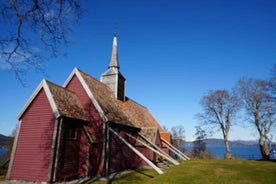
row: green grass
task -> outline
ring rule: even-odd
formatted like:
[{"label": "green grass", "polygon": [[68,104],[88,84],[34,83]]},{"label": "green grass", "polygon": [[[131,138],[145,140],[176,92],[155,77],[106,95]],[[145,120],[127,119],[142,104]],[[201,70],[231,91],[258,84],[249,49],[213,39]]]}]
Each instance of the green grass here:
[{"label": "green grass", "polygon": [[[183,162],[178,166],[172,166],[169,168],[164,170],[164,174],[158,175],[154,170],[148,169],[144,169],[132,172],[124,175],[119,178],[112,181],[113,184],[122,183],[131,183],[154,184],[172,184],[199,183],[210,184],[217,183],[221,184],[225,183],[230,184],[242,184],[267,183],[276,183],[276,162],[264,161],[234,160],[215,159],[213,160],[192,160]],[[108,183],[107,181],[96,181],[95,184],[103,184]]]}]

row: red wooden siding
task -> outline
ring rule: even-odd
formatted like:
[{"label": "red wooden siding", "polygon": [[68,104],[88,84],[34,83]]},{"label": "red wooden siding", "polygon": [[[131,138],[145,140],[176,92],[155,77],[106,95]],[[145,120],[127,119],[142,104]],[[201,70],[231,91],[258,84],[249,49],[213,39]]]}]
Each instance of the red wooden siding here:
[{"label": "red wooden siding", "polygon": [[81,127],[80,141],[80,145],[79,160],[79,172],[78,170],[79,176],[84,177],[88,174],[89,164],[88,166],[89,159],[88,161],[89,151],[89,142],[87,137],[84,131],[83,127]]},{"label": "red wooden siding", "polygon": [[21,126],[19,134],[18,141],[15,152],[13,165],[11,171],[10,179],[33,181],[48,181],[48,175],[50,164],[50,159],[52,142],[54,129],[55,119],[54,115],[47,98],[44,90],[42,89],[24,114],[22,118]]},{"label": "red wooden siding", "polygon": [[92,137],[94,142],[100,142],[102,139],[103,134],[102,129],[103,129],[102,125],[102,121],[101,117],[99,113],[92,102],[91,101],[91,100],[87,94],[79,80],[75,75],[71,80],[66,87],[68,89],[74,92],[78,97],[80,102],[83,106],[85,110],[86,111],[91,123],[89,131],[91,131]]},{"label": "red wooden siding", "polygon": [[[148,148],[144,146],[138,146],[137,149],[146,157],[151,161],[155,163],[156,163],[159,161],[157,160],[163,158],[159,155],[155,153],[151,150]],[[159,132],[158,134],[157,132],[155,143],[155,145],[159,147],[160,149],[162,146],[160,136]],[[137,165],[142,166],[148,166],[148,164],[139,157],[137,157],[136,160]]]},{"label": "red wooden siding", "polygon": [[100,164],[103,164],[101,159],[102,157],[102,144],[97,143],[95,144],[91,144],[89,154],[89,176],[97,176],[102,175],[103,170],[101,166],[103,166]]},{"label": "red wooden siding", "polygon": [[101,175],[102,170],[101,166],[102,158],[103,134],[103,125],[101,117],[99,113],[91,101],[91,100],[87,94],[78,78],[77,78],[75,74],[67,85],[66,88],[74,92],[78,97],[80,102],[83,106],[89,117],[91,123],[87,126],[86,127],[94,143],[90,145],[89,152],[89,170],[88,174],[91,176]]},{"label": "red wooden siding", "polygon": [[61,181],[68,180],[75,178],[79,178],[84,176],[86,175],[87,165],[88,142],[82,127],[84,127],[83,126],[82,122],[71,120],[64,119],[63,125],[62,128],[59,153],[58,162],[57,177],[57,181]]},{"label": "red wooden siding", "polygon": [[[109,174],[129,169],[137,169],[138,167],[135,162],[136,156],[136,154],[118,138],[113,135],[115,134],[111,133],[110,132],[109,147],[109,162],[108,166]],[[122,129],[120,130],[115,128],[114,130],[117,131],[119,131],[120,136],[127,140],[130,144],[135,145],[135,141],[127,136],[123,130]]]},{"label": "red wooden siding", "polygon": [[[159,147],[161,150],[162,148],[162,144],[160,135],[159,130],[156,136],[156,140],[155,145]],[[157,154],[156,155],[156,161],[159,161],[157,160],[162,159],[162,156],[161,156]]]},{"label": "red wooden siding", "polygon": [[[153,162],[154,160],[154,155],[153,151],[152,151],[149,149],[143,146],[138,146],[140,147],[136,147],[143,155],[151,161]],[[143,160],[139,157],[138,158],[137,156],[135,161],[138,166],[148,166],[148,164]]]}]

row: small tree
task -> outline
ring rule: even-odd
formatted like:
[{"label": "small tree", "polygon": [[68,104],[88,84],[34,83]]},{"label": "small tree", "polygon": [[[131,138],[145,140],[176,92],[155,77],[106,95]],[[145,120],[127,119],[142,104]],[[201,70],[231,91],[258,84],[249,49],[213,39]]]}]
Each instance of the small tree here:
[{"label": "small tree", "polygon": [[207,149],[206,148],[206,144],[205,140],[207,139],[207,135],[206,131],[201,128],[200,126],[196,126],[196,132],[195,134],[196,138],[194,142],[193,141],[194,146],[190,153],[192,157],[196,158],[205,159],[210,159],[215,158],[215,156],[212,152]]},{"label": "small tree", "polygon": [[209,91],[208,95],[203,97],[201,101],[201,104],[203,109],[203,113],[198,114],[197,116],[200,121],[205,125],[210,126],[214,126],[219,130],[221,130],[223,135],[225,147],[226,147],[226,151],[225,158],[231,158],[231,152],[228,139],[229,132],[232,125],[232,121],[237,113],[240,107],[240,101],[235,95],[231,94],[226,90],[217,90],[215,91]]},{"label": "small tree", "polygon": [[207,138],[207,135],[205,131],[199,126],[194,127],[196,128],[196,132],[195,134],[196,138],[194,142],[193,141],[194,147],[191,152],[192,156],[196,157],[200,157],[200,153],[203,152],[205,152],[206,148],[206,142],[203,141]]}]

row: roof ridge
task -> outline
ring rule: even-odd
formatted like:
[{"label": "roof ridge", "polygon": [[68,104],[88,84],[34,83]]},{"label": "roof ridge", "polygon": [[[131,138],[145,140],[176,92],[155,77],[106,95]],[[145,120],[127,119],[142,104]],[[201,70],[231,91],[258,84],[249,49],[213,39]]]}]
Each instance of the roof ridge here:
[{"label": "roof ridge", "polygon": [[73,91],[69,90],[69,89],[55,83],[46,79],[44,79],[47,84],[50,85],[48,84],[53,85],[55,86],[63,89],[72,93],[75,93]]},{"label": "roof ridge", "polygon": [[86,73],[81,70],[78,70],[79,72],[83,74],[92,79],[99,84],[105,87],[113,94],[116,99],[117,99],[115,96],[115,95],[110,87],[104,83],[100,81],[94,77]]},{"label": "roof ridge", "polygon": [[148,108],[134,100],[126,96],[126,101],[122,103],[125,103],[129,100],[138,105],[147,110],[148,110]]},{"label": "roof ridge", "polygon": [[158,130],[158,127],[141,127],[141,129],[153,129]]}]

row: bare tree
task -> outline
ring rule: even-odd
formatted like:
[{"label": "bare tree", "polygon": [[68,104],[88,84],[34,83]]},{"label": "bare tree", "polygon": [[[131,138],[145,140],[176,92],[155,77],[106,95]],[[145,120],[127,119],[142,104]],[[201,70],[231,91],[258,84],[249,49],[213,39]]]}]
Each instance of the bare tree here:
[{"label": "bare tree", "polygon": [[201,104],[203,108],[203,113],[198,114],[197,116],[200,121],[205,125],[210,126],[210,125],[215,127],[219,130],[221,130],[223,135],[225,147],[226,147],[226,151],[225,158],[231,158],[231,152],[229,144],[228,137],[229,132],[232,125],[232,121],[236,115],[240,107],[240,101],[235,95],[231,94],[226,90],[217,90],[215,91],[209,91],[208,95],[203,97],[201,101]]},{"label": "bare tree", "polygon": [[175,126],[171,128],[171,133],[173,144],[176,147],[180,149],[183,144],[183,142],[185,138],[185,130],[183,126],[179,125],[177,126]]},{"label": "bare tree", "polygon": [[25,72],[31,68],[40,71],[44,72],[44,66],[42,61],[52,57],[56,57],[62,54],[61,50],[61,46],[69,42],[68,34],[75,23],[79,22],[80,15],[82,11],[78,0],[6,0],[0,2],[0,26],[1,24],[0,47],[1,51],[0,64],[13,71],[18,79],[24,84],[23,76]]},{"label": "bare tree", "polygon": [[167,132],[170,130],[164,125],[163,128],[164,131]]},{"label": "bare tree", "polygon": [[269,88],[269,82],[265,80],[255,79],[240,79],[237,85],[236,90],[243,100],[245,109],[247,113],[249,118],[249,122],[254,125],[259,135],[259,145],[261,153],[263,159],[270,159],[269,144],[269,134],[272,127],[275,122],[275,99],[271,95]]}]

